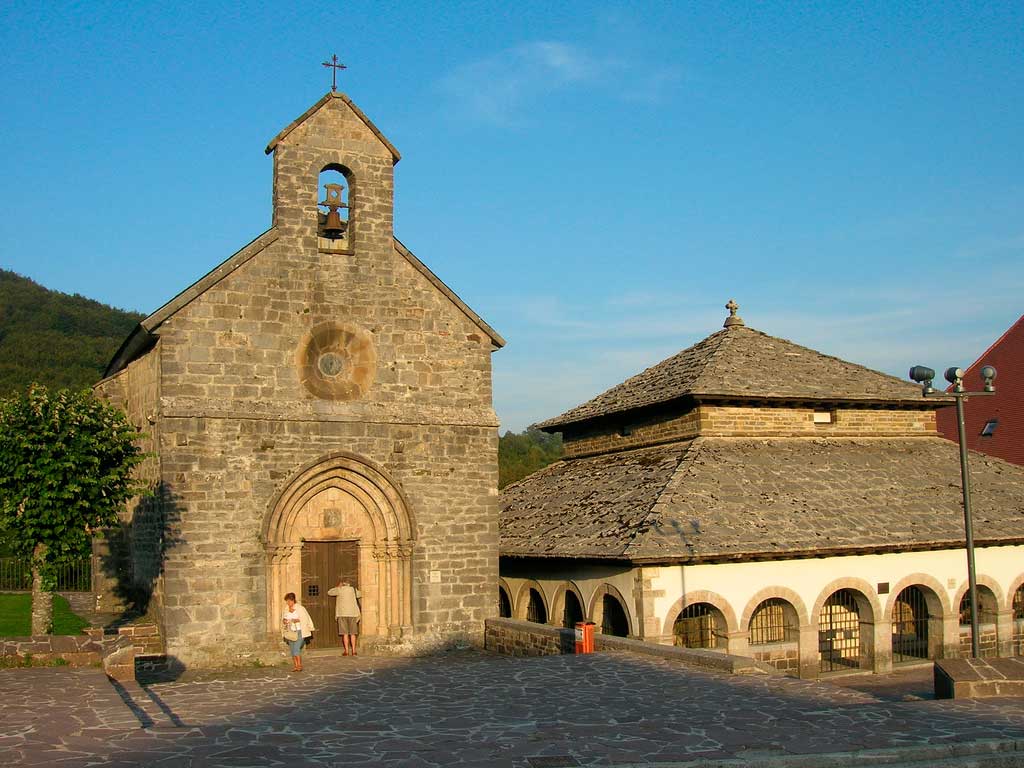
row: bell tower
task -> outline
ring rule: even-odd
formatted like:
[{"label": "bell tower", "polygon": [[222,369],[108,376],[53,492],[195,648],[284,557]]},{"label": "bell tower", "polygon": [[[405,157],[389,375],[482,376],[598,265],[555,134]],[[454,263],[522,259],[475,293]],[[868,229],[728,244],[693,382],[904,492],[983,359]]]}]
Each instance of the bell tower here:
[{"label": "bell tower", "polygon": [[[401,155],[361,110],[344,93],[331,91],[276,136],[267,146],[266,153],[274,156],[273,223],[278,235],[293,247],[356,255],[389,252],[393,249],[393,167]],[[325,183],[322,177],[334,177]]]}]

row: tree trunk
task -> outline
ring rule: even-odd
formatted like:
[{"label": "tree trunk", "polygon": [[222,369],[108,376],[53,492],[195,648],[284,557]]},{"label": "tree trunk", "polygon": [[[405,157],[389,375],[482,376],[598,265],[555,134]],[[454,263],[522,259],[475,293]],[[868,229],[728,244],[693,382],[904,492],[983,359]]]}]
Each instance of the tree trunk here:
[{"label": "tree trunk", "polygon": [[49,634],[52,628],[53,608],[53,593],[49,591],[44,591],[41,575],[38,564],[39,559],[46,553],[46,546],[38,543],[35,550],[32,566],[32,574],[33,578],[31,602],[31,632],[32,636]]}]

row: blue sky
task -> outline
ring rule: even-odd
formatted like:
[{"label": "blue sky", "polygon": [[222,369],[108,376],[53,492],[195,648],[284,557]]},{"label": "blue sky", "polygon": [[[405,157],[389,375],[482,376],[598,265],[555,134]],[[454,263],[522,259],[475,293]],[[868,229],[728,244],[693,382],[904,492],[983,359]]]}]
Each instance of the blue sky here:
[{"label": "blue sky", "polygon": [[76,292],[117,306],[150,312],[270,226],[271,160],[262,154],[266,142],[330,88],[330,73],[319,64],[335,52],[348,67],[338,82],[404,155],[396,170],[396,235],[510,342],[494,357],[495,405],[504,428],[516,430],[561,412],[720,328],[729,297],[752,327],[897,375],[918,361],[936,368],[969,363],[1024,311],[1024,4],[870,3],[412,3],[7,3],[1,30],[0,264],[61,291]]}]

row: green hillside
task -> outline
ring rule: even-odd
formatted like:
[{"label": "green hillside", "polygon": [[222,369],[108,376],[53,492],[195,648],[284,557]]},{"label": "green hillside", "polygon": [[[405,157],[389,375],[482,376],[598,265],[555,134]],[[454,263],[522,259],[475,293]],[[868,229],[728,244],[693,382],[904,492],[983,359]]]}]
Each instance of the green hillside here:
[{"label": "green hillside", "polygon": [[78,295],[71,295],[49,290],[29,279],[0,268],[0,396],[25,388],[34,381],[56,388],[81,388],[91,386],[99,379],[113,354],[144,315],[122,311]]}]

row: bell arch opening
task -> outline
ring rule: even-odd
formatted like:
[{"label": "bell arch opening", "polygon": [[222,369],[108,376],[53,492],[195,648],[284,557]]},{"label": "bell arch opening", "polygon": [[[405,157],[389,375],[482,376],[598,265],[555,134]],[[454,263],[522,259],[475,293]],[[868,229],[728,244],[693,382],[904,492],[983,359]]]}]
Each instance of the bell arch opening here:
[{"label": "bell arch opening", "polygon": [[349,453],[334,453],[300,469],[272,501],[264,521],[262,537],[267,559],[267,635],[277,636],[284,595],[294,591],[303,603],[310,601],[322,614],[316,628],[325,638],[333,634],[333,602],[324,597],[343,567],[350,568],[362,595],[360,631],[366,638],[398,639],[413,632],[412,567],[416,527],[405,498],[396,482],[367,460]]}]

